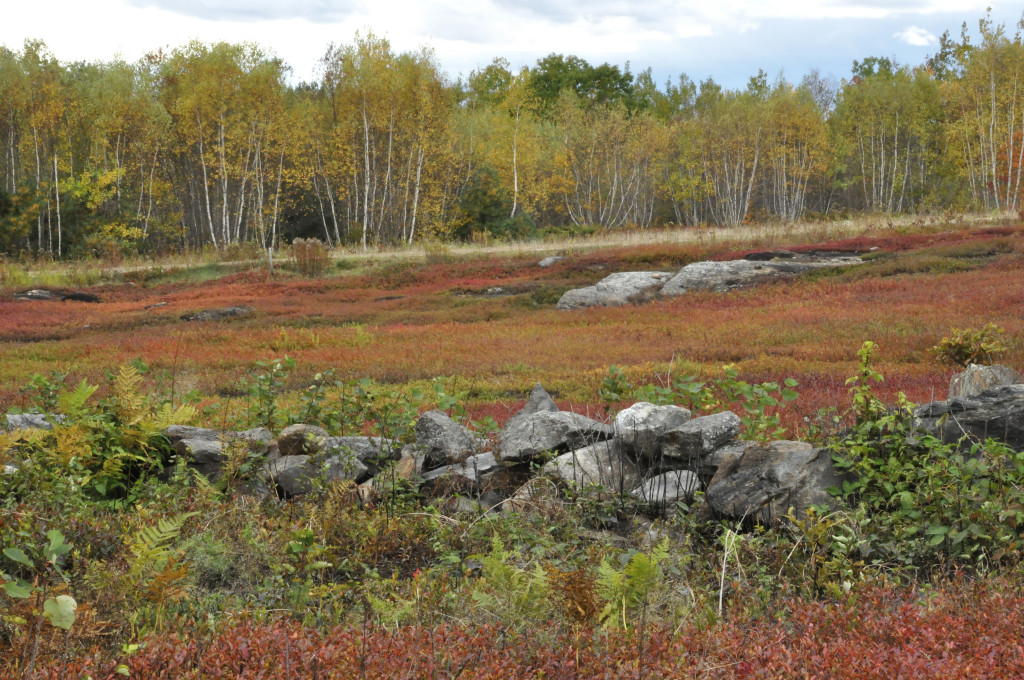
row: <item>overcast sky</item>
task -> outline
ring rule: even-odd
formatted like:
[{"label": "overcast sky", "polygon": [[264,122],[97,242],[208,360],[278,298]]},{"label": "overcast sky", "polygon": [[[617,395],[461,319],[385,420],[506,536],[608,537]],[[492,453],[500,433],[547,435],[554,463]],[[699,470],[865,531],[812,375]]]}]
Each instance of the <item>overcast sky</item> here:
[{"label": "overcast sky", "polygon": [[853,60],[871,56],[895,57],[900,63],[918,64],[935,51],[938,37],[947,28],[956,37],[964,20],[976,36],[978,21],[991,4],[993,18],[1014,30],[1024,5],[984,0],[519,0],[252,0],[4,0],[0,21],[0,44],[18,50],[26,38],[42,39],[60,60],[109,60],[118,54],[131,62],[159,47],[175,47],[196,38],[205,41],[255,41],[293,66],[293,81],[313,80],[316,64],[329,42],[350,43],[356,32],[369,30],[390,40],[395,51],[413,50],[429,44],[452,79],[488,64],[496,55],[508,58],[514,66],[531,65],[551,52],[579,55],[592,63],[630,64],[633,72],[651,67],[658,82],[684,72],[696,81],[711,76],[728,87],[740,87],[759,69],[796,81],[813,67],[838,78],[847,77]]}]

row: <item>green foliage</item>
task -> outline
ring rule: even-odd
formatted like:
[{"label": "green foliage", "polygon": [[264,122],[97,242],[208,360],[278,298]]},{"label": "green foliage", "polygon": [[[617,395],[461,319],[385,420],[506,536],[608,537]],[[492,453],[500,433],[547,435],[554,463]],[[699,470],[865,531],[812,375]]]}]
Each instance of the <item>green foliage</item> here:
[{"label": "green foliage", "polygon": [[964,368],[969,364],[991,365],[999,355],[1005,353],[1009,348],[1002,340],[1004,330],[993,323],[989,323],[979,329],[964,329],[954,328],[951,334],[943,339],[929,351],[940,361]]},{"label": "green foliage", "polygon": [[487,616],[511,629],[522,630],[549,618],[551,607],[549,578],[539,562],[532,565],[522,563],[522,555],[514,550],[506,550],[500,537],[496,534],[491,539],[491,549],[488,553],[472,556],[482,563],[482,573],[472,588],[472,600]]},{"label": "green foliage", "polygon": [[788,378],[780,384],[773,381],[751,384],[739,378],[739,372],[730,364],[722,368],[723,376],[710,381],[701,381],[690,375],[683,375],[657,385],[649,383],[641,386],[634,386],[618,366],[611,366],[599,389],[600,398],[609,403],[617,403],[629,397],[659,405],[675,404],[691,410],[708,413],[729,408],[739,408],[744,438],[765,441],[782,438],[786,431],[780,424],[779,408],[799,397],[794,388],[798,386],[796,379]]},{"label": "green foliage", "polygon": [[844,477],[841,487],[830,490],[852,505],[866,542],[859,550],[876,563],[884,559],[907,565],[926,566],[945,560],[982,570],[1018,554],[1022,547],[1021,534],[1024,525],[1024,455],[994,441],[945,444],[934,436],[916,430],[912,405],[901,392],[894,407],[888,409],[872,391],[870,385],[883,379],[870,364],[874,343],[864,343],[857,375],[850,379],[855,423],[833,447],[833,459],[837,469]]},{"label": "green foliage", "polygon": [[644,610],[645,615],[653,593],[660,584],[662,576],[659,564],[668,557],[669,545],[667,539],[663,539],[649,553],[639,552],[633,553],[621,569],[617,569],[607,560],[602,561],[598,569],[597,581],[599,594],[606,603],[600,614],[600,620],[606,627],[630,630],[630,616],[638,609]]},{"label": "green foliage", "polygon": [[103,502],[122,506],[132,500],[133,488],[136,483],[162,468],[170,448],[161,433],[168,425],[190,421],[197,411],[191,406],[171,407],[169,403],[154,404],[142,394],[142,378],[135,366],[125,365],[111,378],[108,396],[97,404],[92,399],[98,388],[84,380],[72,389],[65,388],[53,396],[51,387],[38,381],[34,383],[56,406],[60,414],[52,430],[34,430],[21,436],[17,442],[4,442],[4,449],[16,450],[18,455],[29,460],[18,475],[0,476],[0,488],[11,501],[45,490],[64,502],[86,495]]},{"label": "green foliage", "polygon": [[297,362],[292,358],[286,356],[281,359],[264,360],[255,362],[255,369],[250,371],[249,379],[244,379],[242,384],[248,396],[248,413],[250,425],[262,426],[272,430],[278,429],[284,419],[279,411],[278,400],[285,388],[288,375]]}]

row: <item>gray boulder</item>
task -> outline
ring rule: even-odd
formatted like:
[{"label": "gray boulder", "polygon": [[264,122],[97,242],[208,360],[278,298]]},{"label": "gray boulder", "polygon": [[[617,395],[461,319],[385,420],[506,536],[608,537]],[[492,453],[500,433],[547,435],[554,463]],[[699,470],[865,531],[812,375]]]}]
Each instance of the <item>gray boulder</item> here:
[{"label": "gray boulder", "polygon": [[558,412],[559,408],[546,390],[538,382],[532,389],[528,400],[524,406],[506,422],[505,428],[511,427],[515,422],[533,414],[541,412]]},{"label": "gray boulder", "polygon": [[282,456],[307,455],[314,455],[324,450],[326,441],[329,436],[328,432],[319,426],[300,424],[293,424],[281,431],[277,438],[279,450]]},{"label": "gray boulder", "polygon": [[14,294],[14,298],[20,300],[33,300],[54,301],[58,301],[62,300],[63,296],[61,293],[42,289],[35,289],[17,293]]},{"label": "gray boulder", "polygon": [[314,480],[322,477],[325,482],[352,480],[358,483],[369,479],[368,469],[355,456],[335,455],[321,459],[317,456],[299,455],[281,456],[267,465],[267,475],[272,483],[276,483],[286,498],[308,493],[312,490]]},{"label": "gray boulder", "polygon": [[777,441],[765,444],[757,443],[748,444],[741,454],[730,456],[720,468],[706,490],[705,497],[709,507],[717,516],[736,521],[749,520],[764,523],[786,516],[791,507],[798,516],[814,505],[833,505],[833,498],[825,489],[842,484],[834,468],[828,449],[816,448],[809,443],[792,441]]},{"label": "gray boulder", "polygon": [[476,438],[468,429],[453,421],[444,411],[434,410],[422,414],[416,423],[416,443],[426,455],[425,467],[434,468],[456,462],[481,451],[487,443]]},{"label": "gray boulder", "polygon": [[1016,451],[1024,451],[1024,384],[1015,384],[990,389],[967,398],[959,397],[943,402],[936,402],[919,407],[914,412],[917,426],[939,437],[946,443],[962,443],[963,448],[968,448],[975,442],[991,438],[1003,442]]},{"label": "gray boulder", "polygon": [[620,306],[652,298],[668,280],[672,278],[672,274],[663,272],[620,272],[608,276],[593,286],[568,291],[562,296],[557,304],[558,310],[569,310],[597,306]]},{"label": "gray boulder", "polygon": [[689,470],[676,470],[661,474],[646,480],[638,487],[631,491],[631,495],[643,502],[655,505],[667,506],[681,501],[688,502],[692,500],[695,493],[701,489],[701,483],[697,474]]},{"label": "gray boulder", "polygon": [[625,492],[634,488],[640,482],[641,476],[639,469],[626,455],[624,448],[619,440],[613,439],[577,450],[564,453],[545,464],[541,470],[541,474],[558,480],[567,485],[582,488],[592,485],[603,487],[609,493]]},{"label": "gray boulder", "polygon": [[762,261],[748,259],[727,261],[708,261],[693,263],[685,266],[660,289],[661,297],[677,296],[692,291],[706,290],[716,292],[722,292],[759,283],[772,279],[792,276],[820,269],[849,266],[861,263],[860,257],[837,254],[830,256],[805,256],[794,254],[793,257],[780,260]]},{"label": "gray boulder", "polygon": [[422,478],[424,486],[428,488],[433,487],[439,480],[446,479],[456,484],[465,486],[471,489],[478,489],[484,474],[498,467],[498,463],[493,453],[488,452],[467,457],[460,462],[445,466],[423,473]]},{"label": "gray boulder", "polygon": [[513,462],[526,462],[547,451],[560,453],[572,449],[581,449],[594,443],[611,438],[613,434],[613,427],[572,412],[557,412],[541,411],[514,420],[502,432],[500,436],[501,460]]},{"label": "gray boulder", "polygon": [[1021,376],[1012,368],[999,364],[987,365],[969,364],[963,372],[955,374],[950,381],[948,399],[959,397],[970,397],[993,388],[1021,383]]},{"label": "gray boulder", "polygon": [[194,313],[182,315],[180,318],[186,321],[209,321],[243,317],[251,315],[256,311],[254,307],[248,306],[235,306],[231,307],[203,310]]},{"label": "gray boulder", "polygon": [[20,414],[6,414],[7,431],[30,429],[53,430],[53,425],[50,419],[56,419],[58,423],[63,420],[63,416],[49,416],[48,414],[34,413],[24,413]]},{"label": "gray boulder", "polygon": [[661,445],[661,454],[663,458],[685,463],[689,468],[699,465],[703,459],[710,455],[717,449],[735,440],[739,433],[741,422],[739,417],[730,411],[696,418],[663,434]]},{"label": "gray boulder", "polygon": [[378,437],[356,436],[350,436],[334,437],[330,436],[323,439],[322,452],[329,456],[339,455],[346,456],[353,456],[368,468],[370,476],[376,475],[382,464],[389,460],[399,460],[401,451],[397,449],[392,450],[383,439]]},{"label": "gray boulder", "polygon": [[227,446],[237,446],[246,447],[250,453],[259,456],[267,455],[271,448],[272,434],[266,428],[259,428],[243,431],[225,431],[187,426],[173,425],[164,430],[164,434],[172,444],[172,447],[178,455],[186,458],[189,467],[195,469],[208,478],[212,480],[220,477],[224,464],[228,459]]},{"label": "gray boulder", "polygon": [[673,405],[658,406],[647,402],[639,402],[617,413],[613,423],[615,437],[620,440],[627,450],[635,456],[655,457],[660,444],[660,439],[665,432],[683,425],[690,420],[691,414],[689,410]]}]

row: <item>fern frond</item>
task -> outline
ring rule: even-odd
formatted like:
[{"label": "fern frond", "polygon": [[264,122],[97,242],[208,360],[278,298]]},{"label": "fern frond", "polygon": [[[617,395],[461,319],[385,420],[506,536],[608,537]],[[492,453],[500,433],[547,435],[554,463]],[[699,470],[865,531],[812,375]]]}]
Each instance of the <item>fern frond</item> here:
[{"label": "fern frond", "polygon": [[163,430],[171,425],[182,424],[187,424],[193,421],[197,415],[197,411],[195,407],[187,404],[173,408],[169,402],[165,402],[154,413],[152,419],[153,426],[158,430]]},{"label": "fern frond", "polygon": [[60,412],[73,420],[81,416],[83,412],[85,404],[98,388],[98,386],[90,385],[84,378],[73,390],[62,392],[58,398],[57,404]]},{"label": "fern frond", "polygon": [[25,430],[15,430],[11,432],[0,432],[0,465],[4,462],[9,451],[13,450],[23,439]]},{"label": "fern frond", "polygon": [[153,576],[146,585],[143,592],[147,600],[157,604],[162,604],[169,600],[181,600],[186,594],[181,584],[188,576],[190,564],[186,562],[178,563],[175,557],[170,557],[164,568]]},{"label": "fern frond", "polygon": [[145,414],[146,401],[141,392],[142,377],[133,365],[122,365],[119,369],[118,373],[113,382],[113,390],[118,406],[118,415],[121,422],[135,422]]},{"label": "fern frond", "polygon": [[129,562],[129,573],[136,577],[143,576],[164,570],[173,556],[172,545],[180,533],[181,528],[188,519],[199,514],[195,512],[181,514],[173,518],[160,518],[155,526],[144,526],[135,535],[132,543],[129,547],[133,556]]},{"label": "fern frond", "polygon": [[70,426],[57,426],[53,431],[55,445],[51,451],[51,458],[57,461],[60,465],[67,466],[75,458],[85,461],[92,456],[92,448],[88,429],[81,425],[77,424]]}]

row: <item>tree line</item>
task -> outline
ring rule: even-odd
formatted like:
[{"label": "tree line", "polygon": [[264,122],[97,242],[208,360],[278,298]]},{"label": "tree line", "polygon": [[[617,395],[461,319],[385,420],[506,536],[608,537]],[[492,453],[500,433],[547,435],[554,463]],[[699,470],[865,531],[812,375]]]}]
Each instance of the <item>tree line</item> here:
[{"label": "tree line", "polygon": [[397,54],[386,40],[369,33],[327,48],[314,83],[290,83],[288,66],[255,44],[191,43],[168,52],[158,51],[137,62],[60,63],[39,41],[27,41],[19,51],[0,46],[0,252],[66,257],[119,249],[151,252],[250,243],[266,248],[301,236],[366,247],[428,239],[514,238],[550,228],[644,228],[660,225],[736,225],[748,221],[791,221],[852,212],[899,213],[940,210],[1018,210],[1024,193],[1024,39],[985,18],[975,34],[943,35],[935,54],[916,67],[873,56],[854,63],[849,77],[837,81],[813,71],[795,83],[759,72],[740,90],[681,76],[660,86],[644,72],[553,54],[517,71],[503,58],[452,82],[429,49]]}]

